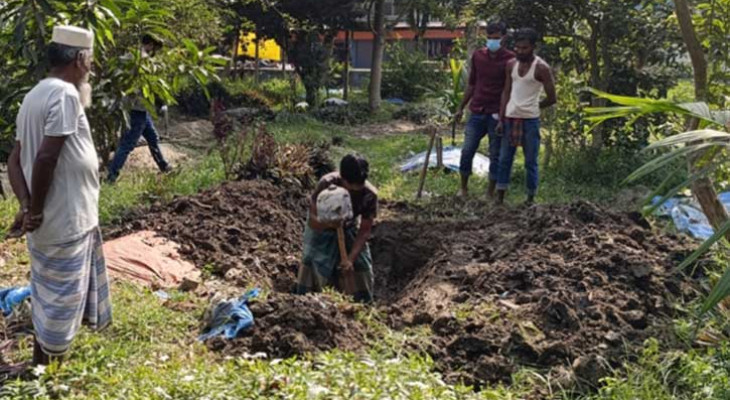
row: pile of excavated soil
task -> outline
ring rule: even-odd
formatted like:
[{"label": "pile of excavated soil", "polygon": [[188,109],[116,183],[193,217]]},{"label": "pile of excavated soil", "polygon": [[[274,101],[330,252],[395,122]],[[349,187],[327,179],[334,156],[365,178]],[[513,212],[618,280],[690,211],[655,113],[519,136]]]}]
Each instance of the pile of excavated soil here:
[{"label": "pile of excavated soil", "polygon": [[255,327],[243,332],[240,337],[230,341],[219,339],[211,340],[208,344],[213,350],[222,351],[230,355],[235,355],[263,353],[269,358],[285,358],[334,349],[349,350],[356,350],[364,346],[366,336],[364,326],[355,320],[356,306],[336,302],[326,295],[316,296],[301,296],[286,294],[273,294],[265,300],[251,303],[250,308],[254,316]]},{"label": "pile of excavated soil", "polygon": [[569,375],[567,381],[595,385],[649,336],[667,337],[665,321],[673,315],[670,298],[695,295],[692,287],[671,270],[693,250],[692,243],[678,237],[654,235],[648,223],[638,216],[610,213],[583,201],[569,206],[540,206],[527,209],[494,211],[475,222],[422,222],[390,221],[379,225],[372,243],[379,294],[393,327],[430,324],[433,332],[432,345],[428,350],[448,379],[478,386],[508,380],[518,366],[529,366]]},{"label": "pile of excavated soil", "polygon": [[300,257],[304,222],[308,206],[308,192],[293,185],[277,186],[267,181],[253,180],[227,183],[217,188],[189,197],[178,198],[166,205],[153,207],[128,217],[122,225],[107,233],[110,238],[131,232],[150,230],[181,245],[180,254],[202,269],[212,269],[214,273],[235,284],[242,286],[250,285],[275,288],[281,291],[287,291],[293,287]]},{"label": "pile of excavated soil", "polygon": [[[476,385],[509,381],[511,374],[523,365],[553,372],[569,382],[595,384],[653,335],[671,346],[666,321],[674,315],[671,298],[696,295],[686,279],[671,270],[696,247],[694,243],[681,237],[654,234],[648,222],[637,215],[608,212],[584,201],[570,205],[550,205],[516,209],[474,211],[480,218],[465,213],[424,216],[409,204],[386,204],[386,216],[376,227],[371,241],[376,281],[376,300],[393,329],[423,325],[431,326],[432,344],[426,348],[449,381]],[[201,268],[208,266],[235,286],[272,287],[275,292],[268,300],[252,305],[257,326],[240,339],[227,343],[212,341],[213,348],[236,354],[264,352],[271,357],[284,357],[335,348],[356,349],[364,345],[367,329],[353,318],[353,312],[323,296],[294,296],[283,294],[292,288],[301,256],[302,234],[310,192],[294,186],[277,186],[264,180],[233,182],[192,197],[184,197],[132,217],[108,236],[150,229],[182,245],[181,253]]]}]

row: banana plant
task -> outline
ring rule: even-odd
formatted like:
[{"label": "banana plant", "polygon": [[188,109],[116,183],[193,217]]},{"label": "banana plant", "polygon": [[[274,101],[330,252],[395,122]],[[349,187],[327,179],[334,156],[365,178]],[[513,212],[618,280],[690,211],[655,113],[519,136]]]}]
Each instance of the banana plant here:
[{"label": "banana plant", "polygon": [[464,98],[467,78],[464,60],[452,58],[449,60],[450,74],[450,84],[448,88],[443,90],[441,94],[441,99],[450,120],[453,120],[452,125],[452,145],[455,145],[455,138],[456,126],[458,122],[455,118],[458,109]]},{"label": "banana plant", "polygon": [[[699,102],[678,104],[671,101],[612,95],[592,89],[593,94],[617,104],[617,106],[588,108],[589,120],[597,125],[614,118],[627,118],[632,122],[639,118],[652,114],[672,114],[695,118],[699,121],[699,129],[681,133],[663,139],[649,145],[643,152],[657,152],[657,157],[643,165],[627,178],[625,182],[632,182],[647,176],[680,159],[687,158],[695,161],[695,169],[686,180],[673,187],[669,187],[669,178],[650,196],[649,200],[661,194],[661,199],[645,209],[645,214],[651,214],[666,201],[697,180],[712,175],[722,164],[716,157],[730,147],[730,133],[720,130],[730,128],[730,110],[713,111],[707,103]],[[730,295],[730,268],[728,268],[711,291],[700,311],[701,315],[705,314]],[[730,230],[729,220],[677,267],[678,271],[684,270],[704,254],[715,244],[723,239]]]}]

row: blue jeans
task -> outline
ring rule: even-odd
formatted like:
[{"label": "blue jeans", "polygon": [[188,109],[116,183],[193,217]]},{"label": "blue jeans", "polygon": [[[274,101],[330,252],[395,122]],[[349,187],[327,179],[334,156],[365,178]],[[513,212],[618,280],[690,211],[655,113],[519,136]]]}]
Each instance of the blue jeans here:
[{"label": "blue jeans", "polygon": [[108,180],[113,183],[117,178],[129,155],[135,148],[141,136],[145,138],[153,158],[155,162],[161,171],[166,171],[169,167],[162,154],[159,144],[158,134],[149,113],[142,111],[132,111],[130,115],[131,123],[131,128],[122,135],[119,144],[109,168]]},{"label": "blue jeans", "polygon": [[494,119],[492,115],[476,114],[472,114],[468,121],[466,129],[466,136],[461,155],[460,167],[460,171],[463,176],[471,176],[473,168],[473,160],[483,137],[488,134],[489,138],[490,178],[493,182],[498,179],[499,162],[502,137],[497,135],[496,128],[498,124],[498,120]]},{"label": "blue jeans", "polygon": [[[540,119],[527,119],[522,121],[523,128],[522,145],[525,158],[525,166],[527,178],[526,183],[528,196],[534,196],[537,192],[539,181],[539,175],[538,162],[540,147]],[[502,144],[498,184],[497,185],[497,190],[507,190],[510,184],[512,169],[517,148],[512,145],[509,139],[514,123],[507,121],[504,125],[504,138]]]}]

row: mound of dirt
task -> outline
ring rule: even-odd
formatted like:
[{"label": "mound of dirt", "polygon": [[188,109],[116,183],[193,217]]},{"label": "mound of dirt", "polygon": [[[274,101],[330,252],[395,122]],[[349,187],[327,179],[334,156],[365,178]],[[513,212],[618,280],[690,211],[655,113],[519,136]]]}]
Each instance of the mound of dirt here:
[{"label": "mound of dirt", "polygon": [[224,352],[229,355],[265,353],[268,358],[285,358],[334,349],[353,351],[363,347],[366,339],[365,330],[361,323],[355,320],[356,306],[336,302],[327,296],[302,296],[283,294],[273,294],[264,301],[252,303],[250,307],[255,319],[255,327],[244,332],[241,337],[231,341],[219,339],[211,340],[208,345],[214,350]]},{"label": "mound of dirt", "polygon": [[559,370],[570,370],[574,377],[570,381],[594,385],[632,350],[650,336],[664,337],[665,321],[674,313],[669,300],[671,296],[693,296],[694,292],[682,277],[671,272],[678,262],[692,251],[691,243],[679,237],[654,235],[649,224],[639,216],[607,212],[589,203],[582,202],[567,206],[541,206],[519,210],[495,211],[480,220],[469,223],[388,222],[379,226],[373,240],[376,274],[380,280],[380,297],[389,304],[386,310],[394,327],[429,324],[433,332],[433,344],[429,351],[449,380],[476,385],[508,380],[518,365]]},{"label": "mound of dirt", "polygon": [[242,286],[252,285],[276,288],[281,291],[288,291],[294,283],[301,251],[303,226],[308,204],[308,192],[293,185],[277,185],[261,180],[252,180],[227,183],[215,189],[190,197],[181,197],[164,206],[155,206],[148,210],[129,216],[121,226],[106,234],[110,237],[117,237],[123,234],[145,230],[151,230],[181,245],[180,254],[187,258],[200,268],[207,269],[233,283]]}]

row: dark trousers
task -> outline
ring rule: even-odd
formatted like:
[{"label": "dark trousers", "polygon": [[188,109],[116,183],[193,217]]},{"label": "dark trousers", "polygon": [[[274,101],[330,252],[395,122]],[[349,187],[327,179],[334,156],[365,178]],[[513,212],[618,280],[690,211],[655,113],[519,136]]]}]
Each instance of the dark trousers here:
[{"label": "dark trousers", "polygon": [[122,135],[119,144],[109,168],[108,180],[113,183],[117,178],[129,155],[134,149],[139,141],[140,137],[144,137],[147,142],[149,148],[152,156],[155,162],[161,171],[168,171],[169,165],[165,160],[159,146],[159,141],[158,134],[149,113],[142,111],[132,111],[130,115],[131,123],[131,128]]}]

